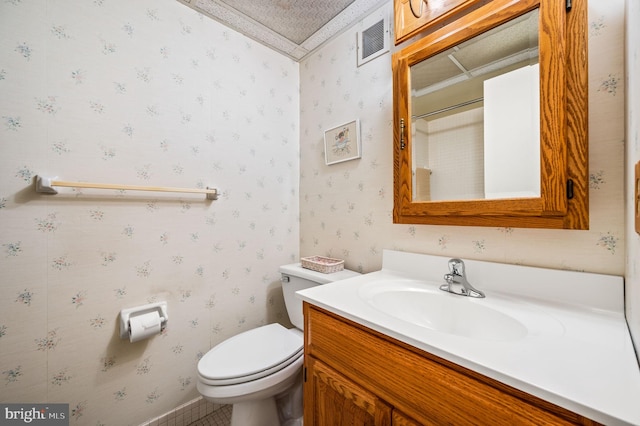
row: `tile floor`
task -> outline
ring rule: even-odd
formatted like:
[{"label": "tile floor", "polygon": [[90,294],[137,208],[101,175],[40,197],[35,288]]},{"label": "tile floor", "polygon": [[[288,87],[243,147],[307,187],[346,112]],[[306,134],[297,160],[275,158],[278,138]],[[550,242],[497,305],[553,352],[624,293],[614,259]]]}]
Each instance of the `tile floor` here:
[{"label": "tile floor", "polygon": [[200,397],[188,402],[165,414],[145,422],[138,426],[230,426],[232,405],[223,406],[209,402]]},{"label": "tile floor", "polygon": [[232,405],[227,405],[218,409],[204,417],[194,422],[189,424],[188,426],[229,426],[231,421],[231,413]]}]

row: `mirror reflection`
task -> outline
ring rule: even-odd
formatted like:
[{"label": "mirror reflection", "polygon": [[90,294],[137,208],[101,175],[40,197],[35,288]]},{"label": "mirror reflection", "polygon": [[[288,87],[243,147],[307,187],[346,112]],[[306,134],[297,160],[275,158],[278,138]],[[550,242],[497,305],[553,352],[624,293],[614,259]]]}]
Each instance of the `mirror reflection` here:
[{"label": "mirror reflection", "polygon": [[434,201],[480,199],[496,199],[540,196],[540,99],[538,38],[539,14],[537,9],[412,66],[410,71],[413,196],[413,201]]}]

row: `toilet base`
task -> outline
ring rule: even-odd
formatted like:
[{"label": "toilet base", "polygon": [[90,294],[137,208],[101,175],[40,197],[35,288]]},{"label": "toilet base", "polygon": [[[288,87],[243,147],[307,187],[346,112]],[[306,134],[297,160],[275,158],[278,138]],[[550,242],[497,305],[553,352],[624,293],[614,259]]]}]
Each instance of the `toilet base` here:
[{"label": "toilet base", "polygon": [[280,424],[278,414],[275,397],[240,402],[233,404],[231,422],[231,426],[271,426]]},{"label": "toilet base", "polygon": [[280,426],[302,426],[303,408],[303,385],[302,374],[300,374],[295,384],[286,392],[275,397],[280,421]]},{"label": "toilet base", "polygon": [[232,410],[231,426],[272,426],[276,425],[285,426],[302,426],[302,374],[298,374],[295,383],[284,392],[276,396],[259,399],[248,400],[234,403]]}]

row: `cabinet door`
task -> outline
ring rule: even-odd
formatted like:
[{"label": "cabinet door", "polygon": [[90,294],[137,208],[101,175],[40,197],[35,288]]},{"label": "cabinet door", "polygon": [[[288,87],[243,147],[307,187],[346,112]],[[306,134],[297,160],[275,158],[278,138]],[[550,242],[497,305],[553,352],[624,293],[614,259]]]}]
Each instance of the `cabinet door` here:
[{"label": "cabinet door", "polygon": [[[587,0],[574,0],[569,12],[563,0],[491,0],[450,23],[429,33],[393,54],[392,61],[394,80],[394,223],[442,225],[563,229],[589,229],[588,119]],[[513,90],[505,97],[490,88],[499,68],[502,78],[515,77],[513,67],[520,66],[521,74],[531,98],[523,104],[531,108],[528,113],[516,113],[517,117],[529,116],[528,127],[506,118],[504,111],[514,112]],[[522,164],[506,177],[502,173],[516,163],[516,157],[499,148],[494,151],[495,143],[504,138],[511,149],[514,144],[511,129],[518,138],[527,134],[536,134],[529,142],[514,152],[523,159]],[[498,190],[492,183],[518,182],[527,168],[532,171],[524,187]],[[515,33],[526,34],[522,40],[528,48],[499,46],[497,41],[515,43]],[[527,60],[518,64],[512,61],[522,57],[518,50],[531,53]],[[461,191],[454,194],[455,182],[460,182]],[[461,165],[462,152],[470,162]],[[463,140],[470,143],[460,147]],[[522,24],[526,31],[517,29]]]},{"label": "cabinet door", "polygon": [[391,426],[391,408],[375,395],[354,383],[323,363],[309,356],[306,362],[306,381],[304,385],[304,426],[339,426],[343,425],[356,426]]},{"label": "cabinet door", "polygon": [[394,0],[395,34],[395,41],[396,45],[414,36],[419,33],[437,25],[459,14],[461,14],[476,4],[481,0],[439,0],[435,2],[429,2],[426,0]]}]

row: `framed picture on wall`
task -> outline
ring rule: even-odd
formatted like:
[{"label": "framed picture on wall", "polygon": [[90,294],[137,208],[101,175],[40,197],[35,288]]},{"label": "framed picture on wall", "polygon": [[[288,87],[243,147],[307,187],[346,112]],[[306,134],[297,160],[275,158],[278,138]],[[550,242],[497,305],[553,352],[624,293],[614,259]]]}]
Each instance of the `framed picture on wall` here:
[{"label": "framed picture on wall", "polygon": [[358,119],[330,129],[325,131],[324,137],[325,151],[325,163],[329,165],[354,159],[361,158],[361,148],[359,120]]}]

